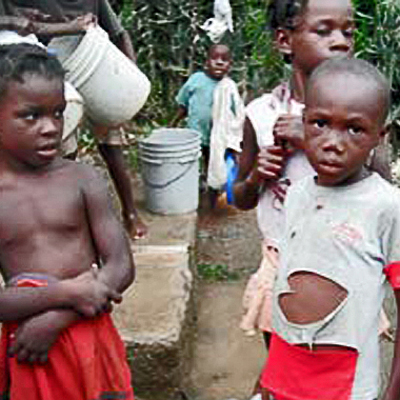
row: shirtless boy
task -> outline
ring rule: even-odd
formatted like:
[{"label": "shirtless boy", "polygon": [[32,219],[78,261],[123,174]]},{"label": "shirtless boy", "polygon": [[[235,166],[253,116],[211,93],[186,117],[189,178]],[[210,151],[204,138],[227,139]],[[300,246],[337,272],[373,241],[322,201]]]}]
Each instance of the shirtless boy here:
[{"label": "shirtless boy", "polygon": [[[106,186],[91,167],[62,159],[59,155],[65,104],[63,92],[64,71],[58,61],[36,46],[21,44],[0,47],[0,269],[7,286],[0,292],[0,320],[3,324],[0,351],[0,396],[6,397],[8,393],[13,400],[39,400],[62,399],[82,400],[103,398],[134,399],[123,344],[110,318],[111,303],[120,301],[122,292],[132,283],[134,276],[134,265],[124,231],[114,214],[107,196]],[[101,265],[97,270],[93,264]]]},{"label": "shirtless boy", "polygon": [[[117,46],[126,57],[135,62],[135,55],[129,33],[124,29],[107,0],[0,0],[0,29],[12,30],[22,35],[35,34],[41,42],[47,45],[52,38],[71,35],[84,35],[90,25],[95,22],[107,32],[112,43]],[[143,238],[148,232],[147,226],[142,221],[135,206],[133,189],[128,168],[124,159],[123,151],[126,141],[119,128],[115,127],[111,128],[103,125],[96,121],[91,121],[93,135],[96,139],[99,151],[108,168],[121,204],[123,221],[129,236],[133,239]],[[69,158],[75,158],[77,154],[77,149],[72,149],[67,147],[62,149]]]}]

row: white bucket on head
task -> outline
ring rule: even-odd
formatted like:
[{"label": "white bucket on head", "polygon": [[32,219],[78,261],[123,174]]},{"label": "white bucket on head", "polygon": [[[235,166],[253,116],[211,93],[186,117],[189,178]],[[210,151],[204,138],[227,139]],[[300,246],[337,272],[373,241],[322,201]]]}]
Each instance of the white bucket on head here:
[{"label": "white bucket on head", "polygon": [[194,130],[174,128],[169,129],[163,128],[155,130],[149,137],[139,141],[139,156],[142,166],[142,176],[144,184],[146,206],[150,211],[160,214],[181,214],[197,210],[199,197],[199,158],[201,154],[200,139],[200,134]]},{"label": "white bucket on head", "polygon": [[150,83],[146,76],[141,72],[134,62],[129,59],[110,41],[106,32],[97,25],[89,28],[75,49],[71,54],[71,42],[67,37],[64,42],[63,37],[49,43],[49,47],[56,51],[63,66],[67,72],[66,77],[80,93],[84,99],[87,112],[90,118],[97,124],[109,126],[117,125],[131,119],[143,106],[150,92]]}]

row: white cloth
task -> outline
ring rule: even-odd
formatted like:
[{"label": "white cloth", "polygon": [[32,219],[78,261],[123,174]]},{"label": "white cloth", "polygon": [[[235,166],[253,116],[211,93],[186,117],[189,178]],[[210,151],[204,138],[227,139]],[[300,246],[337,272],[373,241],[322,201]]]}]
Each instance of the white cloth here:
[{"label": "white cloth", "polygon": [[[301,116],[304,105],[290,98],[290,90],[286,84],[281,84],[271,92],[260,97],[251,102],[246,108],[246,114],[250,121],[254,129],[256,135],[257,143],[260,148],[274,144],[273,128],[280,115],[290,113],[297,116]],[[283,233],[284,223],[282,209],[282,205],[271,190],[265,190],[260,197],[257,208],[258,224],[264,239],[269,241],[269,245],[279,248],[279,243]],[[316,174],[302,151],[296,151],[287,161],[285,169],[282,176],[282,180],[277,184],[286,185],[285,180],[289,179],[292,184],[305,176],[314,175]]]},{"label": "white cloth", "polygon": [[235,82],[230,77],[224,77],[217,85],[214,90],[213,98],[212,119],[212,127],[210,139],[210,156],[208,170],[207,185],[215,189],[220,189],[227,181],[227,171],[225,161],[225,151],[229,148],[237,152],[241,152],[241,144],[243,133],[243,126],[245,114],[244,111],[244,105],[239,93]]},{"label": "white cloth", "polygon": [[0,45],[7,45],[12,44],[25,43],[40,46],[38,47],[46,48],[38,39],[34,34],[31,34],[24,36],[19,35],[17,32],[13,31],[6,30],[2,30],[1,32],[0,30]]},{"label": "white cloth", "polygon": [[233,33],[232,11],[229,0],[215,0],[214,5],[214,17],[207,20],[201,27],[202,29],[206,31],[211,40],[215,43],[219,42],[223,36],[227,29],[228,30]]}]

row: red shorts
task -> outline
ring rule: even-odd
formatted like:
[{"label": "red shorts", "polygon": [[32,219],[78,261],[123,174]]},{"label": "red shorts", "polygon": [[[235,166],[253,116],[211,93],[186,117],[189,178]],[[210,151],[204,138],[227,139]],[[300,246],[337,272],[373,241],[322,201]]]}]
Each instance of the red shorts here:
[{"label": "red shorts", "polygon": [[[125,347],[113,323],[109,314],[104,314],[100,317],[75,323],[62,332],[58,339],[49,352],[48,363],[40,364],[18,363],[15,357],[7,356],[7,350],[13,339],[13,335],[18,326],[16,323],[3,324],[0,345],[0,398],[9,392],[11,400],[56,400],[69,399],[74,400],[117,399],[134,400],[131,384],[131,376],[126,357]],[[33,280],[17,281],[24,286],[43,286],[43,281]]]},{"label": "red shorts", "polygon": [[273,333],[268,359],[261,376],[261,386],[268,389],[274,396],[278,400],[346,400],[350,398],[354,380],[358,353],[352,349],[324,350],[312,351],[306,348],[290,344],[277,335]]}]

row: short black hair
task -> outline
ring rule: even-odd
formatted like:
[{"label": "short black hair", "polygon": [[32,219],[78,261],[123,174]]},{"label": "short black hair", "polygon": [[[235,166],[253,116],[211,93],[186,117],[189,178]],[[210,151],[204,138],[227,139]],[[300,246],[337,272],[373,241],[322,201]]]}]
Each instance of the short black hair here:
[{"label": "short black hair", "polygon": [[267,8],[267,19],[268,27],[272,30],[276,30],[277,28],[292,29],[296,28],[296,17],[301,16],[304,12],[308,4],[308,0],[271,0]]},{"label": "short black hair", "polygon": [[307,98],[307,93],[317,80],[327,76],[331,77],[336,75],[349,76],[365,80],[365,85],[374,85],[376,90],[377,97],[381,97],[384,104],[382,111],[382,118],[383,122],[386,121],[390,108],[391,101],[390,86],[384,75],[372,64],[364,60],[352,58],[334,58],[322,62],[312,73],[306,85],[306,100]]},{"label": "short black hair", "polygon": [[209,58],[211,54],[214,49],[220,46],[225,47],[226,47],[229,53],[229,56],[232,57],[231,51],[229,46],[227,44],[221,43],[215,43],[217,44],[212,44],[209,48],[207,53],[207,57]]},{"label": "short black hair", "polygon": [[57,79],[64,81],[65,71],[55,56],[49,55],[45,49],[39,46],[26,43],[2,45],[0,47],[0,103],[6,94],[10,81],[15,81],[20,83],[24,83],[24,78],[28,74],[37,75],[50,80]]}]

